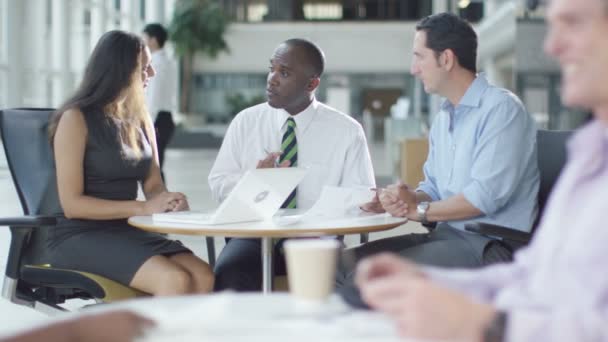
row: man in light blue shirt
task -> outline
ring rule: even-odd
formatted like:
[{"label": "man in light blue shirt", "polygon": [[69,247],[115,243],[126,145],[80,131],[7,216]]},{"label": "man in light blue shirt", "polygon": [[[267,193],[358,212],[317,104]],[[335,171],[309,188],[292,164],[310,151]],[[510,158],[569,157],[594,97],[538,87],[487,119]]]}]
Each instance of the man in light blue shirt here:
[{"label": "man in light blue shirt", "polygon": [[[416,190],[429,204],[426,214],[428,222],[448,222],[451,227],[463,229],[466,223],[477,221],[499,225],[525,231],[529,230],[536,216],[536,198],[539,180],[536,161],[535,124],[517,97],[509,91],[490,85],[483,74],[478,74],[455,107],[448,98],[443,102],[440,113],[436,116],[429,135],[430,152],[424,167],[425,178]],[[408,210],[408,219],[417,221],[421,219],[415,210]],[[435,206],[446,206],[435,211]]]},{"label": "man in light blue shirt", "polygon": [[[429,139],[429,154],[424,167],[425,178],[415,191],[405,184],[400,183],[379,191],[375,200],[362,206],[363,210],[388,213],[424,223],[438,223],[436,228],[425,234],[412,234],[378,240],[344,252],[344,260],[355,260],[383,251],[392,251],[418,263],[448,267],[478,267],[491,263],[511,260],[513,248],[505,241],[464,231],[465,223],[476,221],[500,225],[529,232],[536,216],[539,179],[537,161],[535,124],[518,98],[509,91],[491,85],[482,74],[477,74],[476,63],[477,37],[470,24],[455,15],[443,13],[426,17],[416,26],[411,73],[422,81],[426,92],[436,94],[446,98],[432,126]],[[352,285],[352,265],[342,265],[338,275],[338,287]]]}]

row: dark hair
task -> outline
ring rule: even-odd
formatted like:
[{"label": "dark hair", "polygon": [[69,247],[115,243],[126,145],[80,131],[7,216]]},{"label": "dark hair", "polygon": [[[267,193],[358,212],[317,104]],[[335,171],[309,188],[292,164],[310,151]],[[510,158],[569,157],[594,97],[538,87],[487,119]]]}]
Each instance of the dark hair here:
[{"label": "dark hair", "polygon": [[466,21],[456,15],[449,13],[440,13],[424,17],[416,26],[416,31],[426,31],[426,46],[430,49],[434,51],[437,56],[446,49],[452,50],[456,57],[460,66],[474,73],[477,71],[476,65],[477,53],[477,36],[471,25]]},{"label": "dark hair", "polygon": [[283,43],[291,47],[299,48],[303,53],[303,55],[309,65],[313,68],[313,72],[315,76],[320,77],[324,71],[325,62],[325,58],[323,53],[321,49],[315,44],[307,40],[298,38],[293,38],[286,41]]},{"label": "dark hair", "polygon": [[163,47],[168,37],[168,33],[167,31],[161,24],[157,23],[150,23],[144,27],[143,32],[145,33],[152,38],[155,38],[160,48],[164,48]]},{"label": "dark hair", "polygon": [[[66,101],[59,109],[54,112],[49,125],[49,137],[52,145],[58,124],[64,112],[73,109],[78,109],[85,115],[92,112],[102,111],[105,115],[119,117],[129,116],[128,123],[124,125],[124,132],[120,133],[126,139],[126,143],[139,152],[139,139],[137,131],[141,126],[148,128],[145,122],[147,114],[143,97],[143,85],[139,84],[141,80],[141,56],[146,44],[139,36],[119,30],[105,32],[99,40],[88,60],[81,83],[73,96]],[[128,99],[125,103],[123,108],[112,108],[120,97],[126,95]]]}]

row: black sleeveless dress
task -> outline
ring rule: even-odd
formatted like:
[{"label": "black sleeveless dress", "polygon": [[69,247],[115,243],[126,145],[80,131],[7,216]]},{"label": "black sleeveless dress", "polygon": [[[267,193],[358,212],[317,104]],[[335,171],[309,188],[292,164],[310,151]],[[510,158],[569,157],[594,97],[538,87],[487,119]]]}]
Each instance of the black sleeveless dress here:
[{"label": "black sleeveless dress", "polygon": [[[100,220],[68,219],[61,214],[58,218],[58,226],[49,230],[47,238],[47,257],[53,267],[70,269],[94,273],[119,282],[128,286],[137,270],[151,257],[157,255],[168,256],[191,251],[177,241],[170,240],[159,234],[143,231],[129,225],[126,219]],[[109,118],[100,111],[87,113],[84,116],[88,131],[84,160],[84,193],[89,196],[110,200],[133,200],[137,198],[138,184],[143,182],[150,169],[152,158],[151,146],[142,130],[143,152],[142,159],[136,159],[131,149],[121,142],[119,131],[120,122]]]}]

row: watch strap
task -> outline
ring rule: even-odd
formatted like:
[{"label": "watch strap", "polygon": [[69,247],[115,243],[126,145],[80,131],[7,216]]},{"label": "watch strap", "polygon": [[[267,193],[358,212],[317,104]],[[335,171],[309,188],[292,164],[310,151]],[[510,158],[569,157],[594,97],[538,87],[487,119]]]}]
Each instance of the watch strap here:
[{"label": "watch strap", "polygon": [[505,334],[507,322],[507,313],[504,311],[498,311],[495,315],[492,320],[485,328],[483,342],[503,342],[505,338]]}]

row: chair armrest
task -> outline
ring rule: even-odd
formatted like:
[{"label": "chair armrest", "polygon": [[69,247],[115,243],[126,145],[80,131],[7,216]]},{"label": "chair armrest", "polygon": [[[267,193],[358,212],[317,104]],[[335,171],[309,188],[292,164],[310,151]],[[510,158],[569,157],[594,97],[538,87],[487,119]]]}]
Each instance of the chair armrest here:
[{"label": "chair armrest", "polygon": [[32,215],[26,215],[28,216],[14,217],[10,217],[0,218],[0,226],[9,226],[12,228],[32,228],[42,226],[51,226],[56,225],[57,222],[56,217],[52,216]]},{"label": "chair armrest", "polygon": [[30,233],[36,229],[46,226],[52,226],[56,225],[56,217],[52,216],[32,215],[26,215],[26,216],[7,218],[0,218],[0,226],[9,226],[11,233],[11,239],[6,267],[6,276],[15,279],[19,279],[23,247],[24,247],[28,240]]},{"label": "chair armrest", "polygon": [[524,244],[529,242],[532,236],[532,233],[525,232],[501,226],[486,223],[477,222],[473,223],[465,224],[465,230],[483,235],[491,236],[500,237],[504,239],[519,242]]}]

